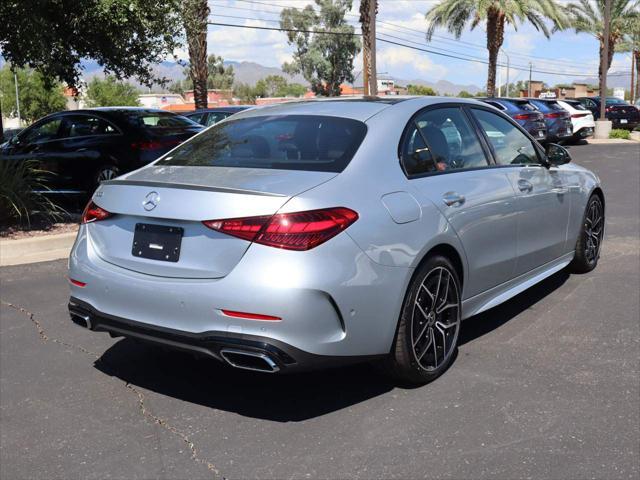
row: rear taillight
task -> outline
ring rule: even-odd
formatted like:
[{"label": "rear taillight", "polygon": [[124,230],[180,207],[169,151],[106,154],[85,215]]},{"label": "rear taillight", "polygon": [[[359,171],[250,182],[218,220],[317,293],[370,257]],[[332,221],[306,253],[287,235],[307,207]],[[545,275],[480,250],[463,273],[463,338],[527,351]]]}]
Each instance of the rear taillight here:
[{"label": "rear taillight", "polygon": [[171,139],[172,140],[152,141],[154,140],[134,142],[130,144],[131,148],[135,150],[147,151],[148,150],[156,150],[164,148],[173,147],[181,143],[181,140]]},{"label": "rear taillight", "polygon": [[581,118],[585,117],[589,115],[589,113],[578,113],[570,115],[572,116],[570,117],[574,118]]},{"label": "rear taillight", "polygon": [[544,114],[544,117],[547,118],[562,118],[568,115],[562,112],[553,112],[555,113],[550,113]]},{"label": "rear taillight", "polygon": [[273,247],[301,251],[311,249],[325,242],[345,229],[358,219],[358,215],[355,211],[342,207],[291,213],[278,214],[271,216],[264,216],[204,221],[204,225],[214,230],[250,241]]},{"label": "rear taillight", "polygon": [[103,220],[112,216],[112,213],[111,213],[96,205],[93,201],[89,201],[83,212],[81,222],[83,224]]},{"label": "rear taillight", "polygon": [[513,116],[513,119],[520,120],[526,120],[538,118],[536,114],[517,114]]}]

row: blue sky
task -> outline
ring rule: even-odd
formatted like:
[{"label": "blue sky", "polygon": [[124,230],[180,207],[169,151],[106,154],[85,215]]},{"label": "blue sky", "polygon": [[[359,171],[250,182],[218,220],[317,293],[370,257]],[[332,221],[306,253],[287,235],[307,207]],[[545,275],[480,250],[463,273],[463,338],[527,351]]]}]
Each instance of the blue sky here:
[{"label": "blue sky", "polygon": [[[598,74],[598,45],[596,40],[588,34],[576,34],[572,31],[557,32],[549,39],[527,24],[519,26],[517,31],[508,26],[505,34],[504,48],[512,66],[528,68],[529,61],[533,63],[535,80],[542,80],[550,84],[565,82],[580,78],[579,74]],[[485,59],[487,55],[484,26],[479,26],[473,31],[466,31],[458,42],[446,30],[438,30],[430,44],[425,41],[423,32],[427,29],[423,14],[438,0],[379,0],[379,21],[378,30],[379,37],[421,47]],[[475,84],[483,88],[486,81],[486,64],[458,60],[378,42],[378,70],[402,79],[422,79],[428,81],[447,80],[460,84]],[[227,60],[252,61],[268,66],[279,66],[291,58],[292,48],[287,45],[285,33],[216,26],[209,26],[209,51],[221,55]],[[312,0],[210,0],[212,22],[277,27],[278,13],[283,7],[292,6],[302,8]],[[630,70],[631,60],[630,54],[616,54],[610,73]],[[510,81],[528,79],[528,71],[511,68]],[[359,0],[354,0],[349,22],[357,25]],[[361,70],[361,58],[357,58],[355,72]],[[506,67],[501,71],[503,82],[506,78]],[[553,72],[558,74],[535,73],[535,70]],[[500,58],[506,64],[506,55]]]}]

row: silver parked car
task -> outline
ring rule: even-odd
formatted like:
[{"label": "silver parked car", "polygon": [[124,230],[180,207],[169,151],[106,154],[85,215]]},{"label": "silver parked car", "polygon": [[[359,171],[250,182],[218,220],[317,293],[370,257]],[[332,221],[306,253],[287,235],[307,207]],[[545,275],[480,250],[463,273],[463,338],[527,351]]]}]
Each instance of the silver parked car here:
[{"label": "silver parked car", "polygon": [[378,358],[403,381],[425,383],[447,369],[456,348],[461,320],[498,305],[564,267],[583,273],[596,267],[604,232],[604,196],[596,175],[572,163],[566,149],[552,144],[545,151],[527,132],[495,108],[479,101],[433,97],[397,98],[296,102],[241,112],[190,139],[148,166],[101,185],[88,205],[69,262],[71,318],[80,325],[117,336],[129,336],[207,355],[239,368],[269,372],[288,371]]}]

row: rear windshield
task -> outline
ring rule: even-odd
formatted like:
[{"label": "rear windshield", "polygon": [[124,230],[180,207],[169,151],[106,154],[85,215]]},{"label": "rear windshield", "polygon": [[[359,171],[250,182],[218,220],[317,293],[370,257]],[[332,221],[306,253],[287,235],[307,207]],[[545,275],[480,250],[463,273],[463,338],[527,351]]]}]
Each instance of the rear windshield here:
[{"label": "rear windshield", "polygon": [[140,112],[136,112],[128,113],[129,121],[135,125],[146,129],[153,130],[171,129],[192,127],[198,125],[191,120],[185,117],[168,112],[163,112],[144,111]]},{"label": "rear windshield", "polygon": [[535,106],[533,104],[526,100],[509,100],[510,102],[518,108],[522,110],[531,111],[535,111],[537,110]]},{"label": "rear windshield", "polygon": [[615,97],[607,97],[606,100],[606,104],[619,105],[629,105],[628,102],[625,101]]},{"label": "rear windshield", "polygon": [[587,110],[579,101],[571,100],[566,100],[565,98],[564,102],[571,106],[573,108],[577,110]]},{"label": "rear windshield", "polygon": [[206,166],[299,170],[333,172],[341,172],[348,164],[360,145],[366,133],[366,125],[359,121],[336,117],[295,115],[253,117],[227,121],[214,126],[176,149],[168,156],[158,161],[156,165]]}]

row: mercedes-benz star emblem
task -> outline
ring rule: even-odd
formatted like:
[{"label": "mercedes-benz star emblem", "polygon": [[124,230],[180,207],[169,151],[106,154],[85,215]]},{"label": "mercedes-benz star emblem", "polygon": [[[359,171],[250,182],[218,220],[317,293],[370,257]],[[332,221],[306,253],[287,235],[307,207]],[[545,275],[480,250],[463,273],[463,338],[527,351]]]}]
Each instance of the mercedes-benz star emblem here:
[{"label": "mercedes-benz star emblem", "polygon": [[146,211],[150,211],[154,209],[156,207],[160,200],[160,196],[156,191],[152,191],[146,195],[144,200],[142,203],[143,207]]}]

